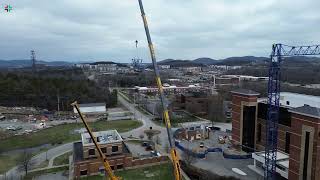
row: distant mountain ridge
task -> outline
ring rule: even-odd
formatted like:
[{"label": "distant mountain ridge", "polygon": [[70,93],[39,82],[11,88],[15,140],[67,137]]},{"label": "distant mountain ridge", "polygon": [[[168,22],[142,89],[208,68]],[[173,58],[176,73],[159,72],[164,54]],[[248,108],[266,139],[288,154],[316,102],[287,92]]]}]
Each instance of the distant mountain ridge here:
[{"label": "distant mountain ridge", "polygon": [[[179,66],[195,66],[214,65],[218,65],[239,66],[250,65],[254,64],[261,65],[265,65],[269,63],[270,59],[270,58],[266,57],[244,56],[240,57],[231,57],[223,59],[217,60],[210,58],[205,57],[192,60],[184,60],[166,59],[162,61],[161,61],[157,64],[170,65],[174,67]],[[314,63],[319,64],[320,64],[320,58],[318,57],[294,56],[296,57],[288,57],[283,59],[283,63],[284,65],[297,66],[309,65]]]},{"label": "distant mountain ridge", "polygon": [[[223,59],[214,59],[206,57],[203,57],[192,60],[168,59],[163,60],[157,63],[160,65],[170,65],[173,67],[180,67],[201,66],[199,67],[210,65],[222,65],[235,66],[258,65],[267,65],[271,59],[268,57],[244,56],[241,57],[230,57]],[[320,65],[320,58],[311,56],[310,57],[302,56],[297,56],[293,57],[288,57],[283,59],[283,66],[302,66],[311,65],[315,64]],[[0,68],[16,68],[31,67],[31,60],[0,60]],[[38,64],[50,66],[71,66],[75,63],[64,61],[47,61],[39,60],[35,62]],[[85,63],[93,64],[105,63],[106,64],[116,64],[119,66],[123,66],[130,65],[130,63],[119,63],[111,61],[90,61]],[[147,65],[151,66],[151,63],[147,63]],[[80,63],[84,63],[86,62],[78,62]]]},{"label": "distant mountain ridge", "polygon": [[[0,60],[0,67],[3,68],[15,68],[30,67],[32,66],[31,61],[32,60]],[[51,61],[51,62],[39,60],[40,61],[36,61],[36,64],[38,64],[50,66],[71,66],[74,64],[69,62],[63,61]]]}]

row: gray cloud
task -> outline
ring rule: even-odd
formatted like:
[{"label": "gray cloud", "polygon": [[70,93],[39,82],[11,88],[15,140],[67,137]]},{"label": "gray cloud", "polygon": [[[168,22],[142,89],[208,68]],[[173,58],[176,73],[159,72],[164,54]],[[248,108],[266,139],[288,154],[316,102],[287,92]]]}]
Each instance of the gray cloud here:
[{"label": "gray cloud", "polygon": [[[316,0],[295,1],[289,0],[266,0],[262,1],[252,0],[158,0],[144,0],[145,7],[153,40],[155,45],[158,59],[172,58],[185,59],[191,59],[201,57],[222,58],[232,56],[252,55],[261,56],[268,56],[272,43],[280,42],[293,45],[304,44],[315,44],[320,43],[319,29],[320,16],[318,12],[320,1]],[[14,8],[12,13],[0,12],[1,33],[0,48],[0,59],[28,59],[30,49],[35,49],[39,58],[45,60],[64,60],[75,61],[98,60],[111,60],[128,63],[135,54],[134,40],[139,39],[139,54],[146,62],[150,62],[143,26],[139,12],[137,0],[60,0],[52,1],[46,0],[36,1],[26,0],[12,1],[6,0],[1,2],[1,6],[10,3]]]}]

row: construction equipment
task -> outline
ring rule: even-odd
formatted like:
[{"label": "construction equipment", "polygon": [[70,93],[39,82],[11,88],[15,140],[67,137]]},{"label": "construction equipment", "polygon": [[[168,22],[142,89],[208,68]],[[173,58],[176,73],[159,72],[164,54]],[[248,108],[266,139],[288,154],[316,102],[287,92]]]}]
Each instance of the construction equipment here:
[{"label": "construction equipment", "polygon": [[138,40],[135,41],[136,53],[136,58],[135,56],[132,60],[132,67],[133,67],[135,71],[140,72],[143,70],[142,65],[142,59],[139,58],[138,47]]},{"label": "construction equipment", "polygon": [[320,55],[320,45],[308,46],[291,46],[280,44],[273,44],[272,49],[271,58],[269,70],[268,93],[268,104],[267,119],[266,128],[267,132],[266,135],[265,158],[265,163],[264,180],[276,180],[276,170],[277,148],[278,124],[279,113],[280,101],[279,103],[280,97],[280,74],[281,70],[280,66],[283,59],[283,57],[297,56],[314,55]]},{"label": "construction equipment", "polygon": [[31,50],[31,57],[32,69],[32,73],[35,73],[36,71],[36,58],[35,51],[33,50]]},{"label": "construction equipment", "polygon": [[138,0],[142,18],[144,25],[146,35],[148,43],[150,53],[156,78],[156,82],[158,87],[159,94],[163,110],[163,115],[166,126],[169,143],[171,149],[170,151],[172,162],[173,162],[175,179],[177,180],[181,180],[181,172],[178,154],[175,148],[175,143],[173,139],[173,135],[172,133],[170,120],[168,112],[167,104],[166,103],[162,85],[158,68],[157,64],[156,59],[155,53],[150,34],[149,29],[142,2],[142,0]]},{"label": "construction equipment", "polygon": [[122,179],[116,176],[115,176],[108,162],[106,157],[103,153],[93,134],[86,121],[84,118],[84,117],[80,110],[77,102],[75,100],[75,102],[71,104],[77,111],[80,117],[80,118],[85,126],[85,127],[91,138],[95,146],[99,153],[101,159],[103,163],[105,170],[106,171],[108,175],[111,180],[118,180]]}]

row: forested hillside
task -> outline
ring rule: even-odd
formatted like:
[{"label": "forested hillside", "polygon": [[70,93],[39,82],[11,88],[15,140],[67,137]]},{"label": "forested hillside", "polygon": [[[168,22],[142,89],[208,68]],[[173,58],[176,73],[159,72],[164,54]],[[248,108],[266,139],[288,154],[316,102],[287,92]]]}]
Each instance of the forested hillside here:
[{"label": "forested hillside", "polygon": [[[312,64],[314,65],[297,66],[293,66],[289,67],[283,66],[281,69],[281,80],[287,82],[305,85],[308,84],[319,84],[320,82],[320,65]],[[248,75],[257,76],[268,76],[268,67],[266,66],[257,66],[259,67],[247,66],[249,67],[244,67],[240,69],[230,70],[225,74],[229,74]]]},{"label": "forested hillside", "polygon": [[80,103],[101,102],[107,102],[108,106],[113,106],[117,103],[116,96],[111,96],[116,94],[117,92],[111,93],[106,89],[99,87],[92,81],[88,81],[80,69],[70,69],[66,70],[50,70],[38,72],[35,74],[28,72],[0,72],[0,106],[32,106],[41,108],[45,108],[49,110],[56,110],[58,106],[58,100],[59,98],[61,110],[70,110],[71,108],[70,104],[76,100]]}]

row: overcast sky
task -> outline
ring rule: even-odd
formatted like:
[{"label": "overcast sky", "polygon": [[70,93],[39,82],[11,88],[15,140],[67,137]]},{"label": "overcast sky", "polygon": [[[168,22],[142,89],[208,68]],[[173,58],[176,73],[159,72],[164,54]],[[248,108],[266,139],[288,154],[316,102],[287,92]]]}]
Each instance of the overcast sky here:
[{"label": "overcast sky", "polygon": [[[157,59],[162,60],[167,58],[182,59],[194,59],[200,57],[209,57],[217,59],[233,56],[253,55],[258,56],[266,56],[270,54],[271,44],[279,42],[291,45],[309,45],[320,43],[320,0],[314,0],[178,0],[144,0],[144,5],[148,20],[152,37],[156,50]],[[28,59],[30,55],[30,50],[35,49],[38,59],[50,61],[58,60],[75,61],[85,61],[108,60],[120,62],[128,62],[137,54],[135,48],[135,40],[139,41],[138,55],[150,63],[146,40],[137,0],[2,0],[0,3],[2,10],[5,4],[10,4],[15,9],[10,13],[0,10],[0,59]]]}]

